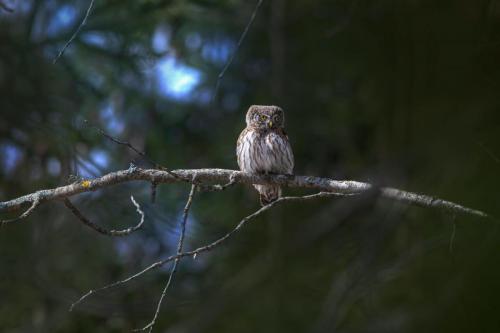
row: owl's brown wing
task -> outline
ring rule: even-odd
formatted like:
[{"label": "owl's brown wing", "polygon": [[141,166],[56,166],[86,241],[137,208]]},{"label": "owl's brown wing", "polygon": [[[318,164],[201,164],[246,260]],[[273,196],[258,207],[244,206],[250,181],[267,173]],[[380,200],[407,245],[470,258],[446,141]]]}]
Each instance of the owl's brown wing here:
[{"label": "owl's brown wing", "polygon": [[280,128],[278,128],[277,130],[276,128],[276,133],[285,141],[288,143],[289,143],[289,139],[287,134],[284,129]]},{"label": "owl's brown wing", "polygon": [[240,147],[245,136],[249,130],[249,128],[244,128],[246,129],[243,129],[239,136],[237,140],[237,148]]},{"label": "owl's brown wing", "polygon": [[294,162],[294,158],[293,153],[289,139],[284,129],[280,128],[276,130],[276,133],[282,138],[283,142],[285,142],[284,152],[286,159],[287,164],[286,167],[286,173],[289,174],[293,174]]},{"label": "owl's brown wing", "polygon": [[245,128],[240,134],[237,140],[236,152],[237,158],[237,162],[240,169],[241,170],[245,169],[244,168],[243,161],[243,151],[242,153],[243,145],[243,140],[244,142],[246,136],[250,130],[249,128]]}]

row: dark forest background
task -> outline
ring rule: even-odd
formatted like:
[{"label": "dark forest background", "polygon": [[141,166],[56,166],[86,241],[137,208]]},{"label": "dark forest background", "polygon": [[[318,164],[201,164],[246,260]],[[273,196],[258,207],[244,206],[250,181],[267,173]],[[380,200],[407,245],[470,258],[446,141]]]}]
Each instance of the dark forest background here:
[{"label": "dark forest background", "polygon": [[[37,190],[67,184],[78,177],[91,178],[135,164],[142,167],[152,166],[132,152],[101,137],[95,126],[144,150],[150,158],[171,168],[235,167],[235,141],[244,124],[244,114],[250,104],[278,104],[286,110],[288,133],[295,152],[297,174],[361,180],[433,195],[499,215],[500,161],[500,4],[494,0],[413,0],[401,1],[265,0],[246,38],[221,82],[215,101],[211,103],[217,76],[232,55],[257,1],[227,0],[97,0],[85,27],[55,65],[51,62],[81,22],[89,1],[37,0],[4,1],[15,13],[0,12],[0,201]],[[500,328],[500,235],[497,223],[398,204],[371,196],[354,199],[331,199],[279,206],[262,216],[225,245],[205,255],[183,261],[161,313],[155,332],[498,332]],[[109,239],[83,226],[59,203],[45,204],[27,220],[0,229],[0,332],[127,332],[150,321],[170,267],[152,272],[127,286],[96,295],[69,314],[68,306],[89,289],[120,279],[175,251],[181,213],[190,188],[183,184],[159,186],[157,204],[150,204],[148,183],[132,183],[78,196],[75,203],[98,224],[115,228],[136,224],[138,217],[128,197],[133,194],[147,213],[145,229],[123,239]],[[188,224],[187,249],[213,241],[259,207],[257,194],[241,184],[220,193],[203,193],[196,197]],[[306,192],[285,190],[289,195]]]}]

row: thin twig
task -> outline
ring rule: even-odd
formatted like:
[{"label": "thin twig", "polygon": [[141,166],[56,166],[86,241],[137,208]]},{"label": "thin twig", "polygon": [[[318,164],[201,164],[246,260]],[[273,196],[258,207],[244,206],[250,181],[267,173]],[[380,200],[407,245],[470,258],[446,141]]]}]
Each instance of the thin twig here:
[{"label": "thin twig", "polygon": [[94,5],[94,0],[90,0],[90,2],[85,15],[82,21],[78,27],[77,29],[59,52],[57,56],[53,59],[53,64],[55,64],[58,60],[64,53],[66,49],[67,49],[77,36],[85,25]]},{"label": "thin twig", "polygon": [[[156,162],[147,156],[145,152],[138,149],[129,142],[120,140],[110,135],[100,128],[96,126],[91,124],[86,120],[84,120],[85,124],[99,132],[102,136],[114,143],[125,146],[146,160],[152,165],[156,168],[166,172],[177,179],[186,182],[191,183],[192,185],[196,184],[201,190],[205,192],[209,192],[222,191],[236,183],[234,176],[232,174],[228,183],[222,185],[218,184],[212,185],[205,185],[197,183],[192,179],[196,179],[196,176],[192,177],[183,177],[172,171],[168,168]],[[154,203],[156,199],[156,192],[158,183],[153,179],[151,190],[151,202]]]},{"label": "thin twig", "polygon": [[[235,184],[236,182],[233,174],[228,183],[222,185],[218,184],[212,185],[205,185],[196,183],[193,179],[196,179],[196,175],[193,177],[183,177],[172,171],[168,168],[156,162],[147,156],[145,152],[138,149],[129,142],[120,140],[110,135],[103,130],[97,126],[90,124],[87,120],[83,120],[87,125],[92,128],[99,132],[102,136],[114,143],[125,146],[146,160],[152,165],[156,168],[166,172],[173,177],[179,180],[190,183],[193,185],[196,184],[202,191],[207,192],[221,191]],[[151,196],[151,202],[154,203],[156,199],[156,192],[158,183],[154,180],[152,181]]]},{"label": "thin twig", "polygon": [[320,198],[329,197],[336,197],[351,196],[348,194],[342,194],[327,192],[320,192],[315,194],[295,197],[282,197],[267,205],[262,207],[255,212],[245,217],[230,231],[223,236],[209,244],[199,247],[193,250],[175,254],[152,264],[140,271],[124,279],[120,280],[99,288],[90,290],[71,305],[70,310],[71,311],[88,297],[98,292],[113,288],[123,284],[127,283],[140,277],[151,270],[158,268],[172,261],[188,256],[195,258],[196,256],[205,252],[208,252],[220,245],[230,238],[249,222],[266,211],[275,206],[284,202],[303,201]]},{"label": "thin twig", "polygon": [[[184,177],[180,175],[166,167],[156,162],[147,156],[145,152],[138,149],[129,142],[120,140],[110,135],[103,130],[99,127],[91,124],[86,120],[83,120],[85,124],[99,132],[102,136],[114,143],[125,146],[146,160],[157,169],[161,170],[166,172],[173,177],[179,180],[190,183],[193,185],[197,185],[200,190],[204,192],[209,192],[222,191],[229,187],[230,187],[237,183],[235,177],[235,173],[231,174],[228,182],[224,184],[206,185],[199,182],[195,181],[196,175]],[[156,199],[156,193],[158,182],[153,179],[151,183],[151,202],[154,203]],[[130,168],[135,167],[132,164]]]},{"label": "thin twig", "polygon": [[84,123],[91,128],[95,129],[100,134],[107,139],[119,145],[121,145],[125,146],[148,161],[148,162],[156,168],[160,169],[164,168],[162,166],[151,159],[146,155],[146,153],[140,150],[127,141],[123,141],[116,138],[112,136],[107,133],[102,129],[96,125],[90,124],[88,120],[84,120]]},{"label": "thin twig", "polygon": [[191,183],[191,180],[188,178],[184,178],[171,171],[170,169],[156,162],[147,156],[145,152],[138,149],[129,142],[120,140],[110,135],[103,130],[99,127],[91,124],[86,120],[84,120],[84,123],[98,131],[101,135],[112,142],[116,143],[116,144],[125,146],[146,160],[152,165],[156,168],[164,171],[168,173],[172,176],[180,180]]},{"label": "thin twig", "polygon": [[[180,257],[175,259],[173,266],[170,272],[168,280],[163,290],[160,298],[157,305],[155,313],[153,318],[147,325],[140,329],[134,330],[135,331],[141,331],[148,330],[149,333],[151,333],[158,317],[164,298],[173,280],[175,274],[177,270],[178,264],[181,259]],[[187,220],[197,186],[193,184],[190,191],[186,204],[183,211],[183,216],[181,226],[181,231],[178,243],[177,250],[177,255],[181,254],[184,242]]]},{"label": "thin twig", "polygon": [[493,159],[496,163],[500,164],[500,159],[495,153],[484,145],[485,144],[478,140],[476,140],[476,144]]},{"label": "thin twig", "polygon": [[248,33],[250,28],[254,21],[256,17],[258,11],[264,0],[258,0],[258,1],[246,26],[238,41],[237,45],[231,56],[221,71],[218,75],[213,95],[212,99],[212,103],[215,101],[222,79],[235,58],[235,57]]},{"label": "thin twig", "polygon": [[24,213],[17,217],[12,219],[4,220],[0,220],[0,227],[4,225],[4,224],[11,223],[21,220],[27,217],[39,206],[40,202],[40,197],[39,195],[35,195],[31,205]]},{"label": "thin twig", "polygon": [[72,203],[68,198],[64,198],[64,204],[82,223],[101,234],[108,236],[117,237],[121,237],[129,235],[142,227],[145,219],[145,215],[140,206],[136,201],[132,195],[131,200],[135,207],[137,212],[141,217],[139,223],[133,227],[128,228],[123,230],[108,230],[94,223],[84,216],[82,212],[75,206]]}]

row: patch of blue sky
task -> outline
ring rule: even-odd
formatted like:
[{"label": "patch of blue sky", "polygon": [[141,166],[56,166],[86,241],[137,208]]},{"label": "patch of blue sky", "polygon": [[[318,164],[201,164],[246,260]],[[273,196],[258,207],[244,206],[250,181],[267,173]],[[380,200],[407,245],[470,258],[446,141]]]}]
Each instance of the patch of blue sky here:
[{"label": "patch of blue sky", "polygon": [[155,52],[159,53],[163,53],[168,51],[170,47],[171,32],[168,26],[161,24],[163,25],[159,25],[153,34],[152,39],[152,47]]},{"label": "patch of blue sky", "polygon": [[[122,258],[122,260],[120,261],[127,262],[131,256],[131,254],[133,250],[133,248],[130,243],[130,239],[125,240],[124,238],[118,238],[114,240],[115,250],[120,258]],[[124,237],[127,238],[129,237]]]},{"label": "patch of blue sky", "polygon": [[109,166],[110,160],[108,153],[103,150],[99,149],[93,149],[89,155],[88,160],[83,157],[77,156],[78,163],[77,168],[78,176],[85,178],[93,178],[102,175],[103,171]]},{"label": "patch of blue sky", "polygon": [[66,4],[59,7],[51,18],[47,26],[46,34],[51,37],[56,36],[67,30],[72,27],[76,24],[76,20],[78,17],[78,13],[77,9],[73,6],[68,4]]},{"label": "patch of blue sky", "polygon": [[87,44],[99,47],[100,48],[105,48],[109,46],[109,38],[106,37],[104,33],[96,32],[86,32],[81,34],[80,38]]},{"label": "patch of blue sky", "polygon": [[101,168],[105,169],[109,166],[110,160],[109,156],[107,152],[101,149],[93,149],[90,153],[90,157],[95,164]]},{"label": "patch of blue sky", "polygon": [[12,143],[6,142],[1,144],[0,145],[0,157],[1,155],[0,164],[1,168],[4,174],[9,174],[13,172],[23,157],[24,153],[18,146]]},{"label": "patch of blue sky", "polygon": [[[166,250],[165,253],[160,253],[161,257],[170,255],[177,250],[179,239],[181,235],[181,224],[183,216],[181,211],[172,222],[176,225],[171,225],[167,228],[163,228],[163,231],[158,233],[160,237],[160,241]],[[191,248],[190,241],[193,235],[196,228],[197,220],[193,217],[193,213],[191,210],[186,223],[185,239],[184,237],[183,252],[187,249]],[[165,271],[169,271],[169,265],[167,265],[159,269]]]},{"label": "patch of blue sky", "polygon": [[107,132],[114,136],[118,135],[124,131],[125,127],[125,121],[118,116],[116,112],[114,104],[110,102],[105,105],[100,111],[100,118],[102,123],[105,127]]},{"label": "patch of blue sky", "polygon": [[47,160],[47,170],[49,174],[55,177],[59,175],[60,175],[61,169],[61,165],[60,161],[56,158],[52,157]]},{"label": "patch of blue sky", "polygon": [[180,101],[189,101],[193,92],[199,84],[202,78],[202,73],[195,68],[185,65],[178,61],[173,57],[169,56],[165,56],[158,61],[155,66],[155,76],[159,93],[167,97]]},{"label": "patch of blue sky", "polygon": [[235,50],[236,44],[233,40],[229,39],[217,39],[217,40],[204,43],[201,50],[201,54],[204,59],[218,65],[222,65],[226,63],[229,59],[231,55]]},{"label": "patch of blue sky", "polygon": [[100,174],[96,168],[89,161],[85,160],[82,158],[78,158],[77,161],[76,165],[77,171],[77,176],[86,179],[91,179],[96,177]]}]

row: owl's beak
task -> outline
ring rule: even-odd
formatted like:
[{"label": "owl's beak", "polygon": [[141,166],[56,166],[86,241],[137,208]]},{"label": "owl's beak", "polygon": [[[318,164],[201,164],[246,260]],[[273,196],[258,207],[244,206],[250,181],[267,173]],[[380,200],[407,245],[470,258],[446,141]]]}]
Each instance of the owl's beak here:
[{"label": "owl's beak", "polygon": [[268,122],[268,127],[271,128],[273,127],[273,122],[271,121]]}]

